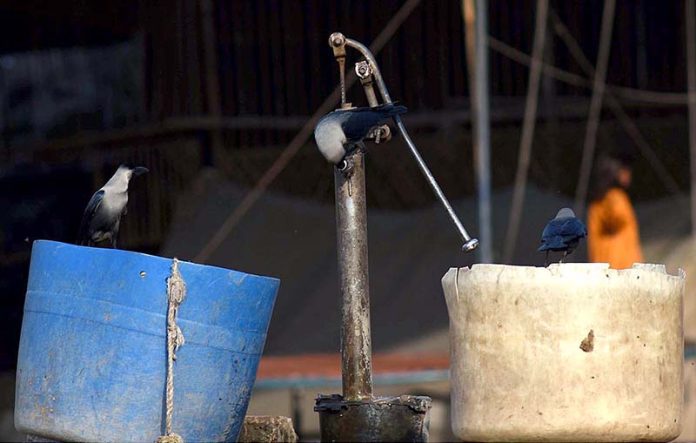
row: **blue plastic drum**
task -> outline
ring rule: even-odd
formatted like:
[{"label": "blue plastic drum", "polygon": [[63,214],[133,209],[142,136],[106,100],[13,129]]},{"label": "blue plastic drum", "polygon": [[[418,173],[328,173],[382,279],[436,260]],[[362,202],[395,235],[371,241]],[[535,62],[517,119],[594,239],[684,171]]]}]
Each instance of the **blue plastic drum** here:
[{"label": "blue plastic drum", "polygon": [[[49,241],[36,241],[33,248],[18,359],[15,422],[18,431],[62,441],[123,441],[153,442],[164,433],[164,408],[166,373],[166,318],[167,308],[166,279],[170,276],[172,260],[128,251],[90,248]],[[179,268],[187,287],[186,297],[180,307],[177,322],[185,337],[185,344],[178,350],[174,368],[174,410],[172,431],[181,435],[188,442],[236,441],[247,409],[280,280],[181,261]]]}]

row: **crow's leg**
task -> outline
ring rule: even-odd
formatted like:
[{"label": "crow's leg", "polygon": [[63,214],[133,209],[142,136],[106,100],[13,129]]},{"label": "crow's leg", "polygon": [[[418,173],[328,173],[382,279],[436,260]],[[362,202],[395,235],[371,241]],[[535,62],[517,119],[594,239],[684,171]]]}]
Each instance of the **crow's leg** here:
[{"label": "crow's leg", "polygon": [[548,259],[549,254],[549,250],[546,250],[545,253],[545,267],[548,267],[549,264]]},{"label": "crow's leg", "polygon": [[568,254],[568,252],[566,249],[563,253],[563,255],[560,261],[559,262],[561,265],[563,262],[566,258]]},{"label": "crow's leg", "polygon": [[119,234],[120,226],[120,217],[119,217],[112,229],[110,233],[111,239],[111,244],[113,249],[117,249],[117,239]]},{"label": "crow's leg", "polygon": [[117,245],[117,232],[112,231],[107,233],[106,233],[102,236],[101,240],[104,242],[108,242],[107,247],[112,247],[110,248],[116,249]]}]

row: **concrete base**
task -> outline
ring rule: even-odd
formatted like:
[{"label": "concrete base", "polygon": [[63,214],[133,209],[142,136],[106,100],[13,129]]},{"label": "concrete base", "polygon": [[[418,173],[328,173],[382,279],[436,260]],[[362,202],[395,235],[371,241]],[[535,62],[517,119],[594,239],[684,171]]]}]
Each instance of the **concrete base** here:
[{"label": "concrete base", "polygon": [[602,264],[563,264],[543,268],[477,264],[472,268],[452,269],[442,278],[450,319],[452,424],[455,435],[468,441],[545,441],[566,442],[669,441],[679,436],[683,395],[683,346],[682,303],[684,276],[669,276],[661,265],[635,265],[633,269],[615,271]]}]

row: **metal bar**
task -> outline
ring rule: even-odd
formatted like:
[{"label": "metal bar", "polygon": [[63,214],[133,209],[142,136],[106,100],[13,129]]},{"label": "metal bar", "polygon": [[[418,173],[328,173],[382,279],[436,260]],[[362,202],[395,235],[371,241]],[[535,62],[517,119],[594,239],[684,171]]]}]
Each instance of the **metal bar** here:
[{"label": "metal bar", "polygon": [[346,103],[347,103],[346,98],[346,92],[345,69],[345,55],[342,57],[337,59],[338,63],[339,63],[340,81],[341,105],[341,107],[345,107]]},{"label": "metal bar", "polygon": [[[183,133],[195,133],[214,130],[229,131],[264,130],[284,130],[288,131],[301,129],[312,115],[290,115],[280,117],[264,116],[215,117],[201,116],[169,117],[158,123],[102,132],[83,131],[80,135],[51,140],[6,146],[6,161],[0,161],[0,167],[12,163],[19,158],[26,159],[31,158],[41,161],[47,161],[44,155],[63,150],[91,150],[96,151],[112,148],[105,145],[137,143],[141,139],[156,137],[179,136]],[[436,111],[423,111],[406,114],[404,119],[409,128],[443,128],[458,124],[466,124],[471,121],[471,112],[456,105]],[[587,115],[589,98],[555,96],[553,106],[538,108],[537,115],[539,119],[549,118],[551,113],[560,119],[577,119]],[[523,116],[523,104],[518,106],[516,98],[494,96],[491,112],[491,121],[500,123],[519,122]],[[623,104],[624,109],[640,109],[642,105]],[[286,145],[268,145],[268,149],[283,149]],[[606,89],[607,101],[611,107],[610,89]],[[662,177],[662,181],[667,189],[667,177]],[[612,94],[616,92],[611,88]]]},{"label": "metal bar", "polygon": [[[254,390],[293,389],[291,388],[300,389],[319,388],[340,386],[341,382],[340,377],[324,376],[309,376],[301,377],[280,377],[261,379],[257,379],[254,385]],[[399,373],[389,373],[375,374],[373,378],[375,385],[384,386],[407,385],[426,383],[433,383],[447,381],[449,378],[449,370],[445,369],[438,369],[436,370],[428,370]]]},{"label": "metal bar", "polygon": [[[412,154],[426,179],[445,209],[458,231],[464,242],[462,249],[466,252],[474,250],[478,245],[478,240],[470,237],[466,230],[439,186],[431,172],[423,160],[415,145],[408,134],[400,116],[395,116],[393,119],[407,144]],[[333,39],[344,39],[346,45],[358,50],[365,58],[372,68],[372,73],[385,103],[391,103],[392,101],[377,64],[372,54],[368,48],[356,41],[345,37],[341,34],[332,34]],[[334,44],[340,43],[340,40],[333,40]]]},{"label": "metal bar", "polygon": [[[364,154],[360,149],[342,161],[342,167],[334,167],[339,273],[342,298],[341,351],[343,395],[320,396],[316,399],[314,410],[319,413],[321,436],[321,441],[427,441],[428,434],[426,416],[431,404],[430,397],[404,396],[378,399],[372,398],[372,374],[366,205],[364,165]],[[367,65],[358,64],[356,72],[362,83],[369,105],[373,107],[379,105],[373,87],[373,75],[386,101],[391,101],[374,59],[367,48],[355,42],[367,60]],[[347,40],[341,35],[332,34],[330,42],[335,54],[340,53],[337,47],[347,45]]]},{"label": "metal bar", "polygon": [[379,105],[374,89],[373,84],[373,73],[371,65],[367,61],[363,62],[356,63],[355,71],[363,87],[369,106],[374,107]]},{"label": "metal bar", "polygon": [[371,397],[372,393],[371,337],[370,322],[367,229],[364,166],[364,154],[358,151],[349,158],[352,164],[350,173],[346,173],[334,167],[339,276],[342,298],[341,346],[343,397],[347,400],[357,400]]},{"label": "metal bar", "polygon": [[[214,9],[213,4],[211,0],[201,0],[200,4],[202,19],[202,27],[204,51],[205,81],[207,109],[208,113],[215,117],[220,117],[222,113],[221,97],[217,53],[216,34],[215,30]],[[226,163],[225,161],[226,155],[222,133],[221,129],[214,129],[210,131],[213,165],[222,169]]]},{"label": "metal bar", "polygon": [[696,237],[696,16],[696,7],[695,0],[686,0],[685,10],[686,20],[686,36],[688,87],[689,133],[691,181],[690,195],[691,199],[691,228],[692,236]]},{"label": "metal bar", "polygon": [[[254,390],[265,390],[298,388],[303,389],[328,387],[340,385],[340,381],[338,377],[315,375],[306,375],[308,376],[285,377],[273,377],[257,379],[254,385]],[[445,369],[430,369],[410,372],[390,372],[378,373],[374,375],[374,384],[380,386],[405,385],[410,385],[424,383],[432,383],[441,382],[449,380],[449,370]],[[696,344],[684,344],[684,360],[696,359]]]},{"label": "metal bar", "polygon": [[596,144],[596,140],[602,106],[602,102],[606,83],[606,76],[611,45],[611,37],[613,28],[615,4],[615,0],[605,0],[602,19],[599,48],[597,60],[597,66],[594,78],[592,99],[589,112],[587,128],[583,148],[583,153],[575,199],[575,211],[579,218],[584,215],[585,203],[587,196],[590,176]]},{"label": "metal bar", "polygon": [[490,165],[490,125],[488,71],[488,49],[486,40],[488,35],[487,0],[477,0],[475,10],[475,27],[474,74],[473,79],[475,83],[474,94],[475,103],[474,110],[475,114],[474,121],[475,128],[476,172],[478,185],[479,231],[483,244],[479,252],[479,260],[483,263],[492,263],[491,190]]},{"label": "metal bar", "polygon": [[548,0],[537,0],[535,31],[529,79],[519,151],[513,196],[505,240],[504,263],[510,263],[515,251],[523,209],[536,120],[538,98],[542,67],[542,59],[544,51],[548,10]]},{"label": "metal bar", "polygon": [[[665,92],[639,89],[614,85],[606,85],[606,89],[611,91],[620,99],[634,103],[638,103],[658,105],[686,105],[688,102],[688,94],[675,92]],[[553,65],[546,63],[542,63],[543,71],[544,74],[570,85],[586,88],[591,88],[591,81],[579,75],[559,68]],[[518,49],[511,46],[504,42],[493,37],[488,36],[488,44],[493,51],[495,51],[517,63],[529,66],[531,63],[531,56]]]},{"label": "metal bar", "polygon": [[477,247],[479,242],[476,238],[471,238],[456,214],[454,210],[442,191],[429,169],[420,155],[404,126],[400,116],[395,116],[394,120],[402,136],[406,142],[412,154],[430,186],[433,190],[445,209],[458,231],[464,242],[461,249],[466,252],[472,251]]},{"label": "metal bar", "polygon": [[[480,149],[479,126],[480,116],[478,99],[478,85],[476,80],[477,74],[476,43],[477,37],[475,0],[462,0],[462,11],[465,35],[466,53],[466,58],[469,74],[469,92],[472,129],[474,141],[474,149],[473,153],[476,177],[478,184],[477,189],[480,193],[483,189],[480,182],[482,168],[479,162],[484,159],[485,155]],[[480,230],[485,229],[482,222],[483,214],[481,206],[482,201],[479,193],[479,220]],[[490,258],[489,254],[491,246],[489,244],[486,248],[489,253],[481,252],[480,257],[481,261],[485,262],[486,258]]]},{"label": "metal bar", "polygon": [[[338,253],[340,282],[342,297],[341,349],[343,399],[356,400],[372,397],[372,370],[368,259],[366,200],[364,164],[364,154],[358,151],[347,160],[351,165],[344,171],[334,167]],[[371,65],[357,74],[363,86],[369,105],[373,107],[378,105],[373,86]],[[329,39],[341,71],[345,68],[345,39],[338,37]]]},{"label": "metal bar", "polygon": [[375,59],[370,50],[365,46],[359,42],[345,37],[345,44],[358,50],[365,58],[370,65],[372,72],[381,94],[385,103],[391,103],[392,101],[387,88]]},{"label": "metal bar", "polygon": [[648,72],[647,51],[646,28],[645,11],[644,4],[638,3],[634,3],[634,15],[635,25],[634,25],[636,44],[636,65],[637,86],[641,89],[646,89],[648,85]]}]

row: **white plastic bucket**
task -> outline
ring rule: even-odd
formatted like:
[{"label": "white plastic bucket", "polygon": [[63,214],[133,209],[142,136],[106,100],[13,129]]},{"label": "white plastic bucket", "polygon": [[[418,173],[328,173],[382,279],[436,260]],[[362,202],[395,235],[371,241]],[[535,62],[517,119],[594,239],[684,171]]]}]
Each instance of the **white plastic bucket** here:
[{"label": "white plastic bucket", "polygon": [[450,320],[452,424],[455,435],[464,440],[487,441],[667,441],[679,436],[683,395],[683,342],[682,307],[684,275],[673,276],[666,273],[664,266],[637,264],[631,269],[616,271],[603,264],[561,264],[546,268],[496,265],[475,265],[471,268],[450,269],[442,279]]}]

